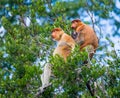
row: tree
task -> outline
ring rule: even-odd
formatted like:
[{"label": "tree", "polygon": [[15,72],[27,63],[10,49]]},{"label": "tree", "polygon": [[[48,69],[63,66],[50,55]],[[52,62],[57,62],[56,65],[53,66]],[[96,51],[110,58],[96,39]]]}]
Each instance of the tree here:
[{"label": "tree", "polygon": [[[112,12],[119,16],[119,9],[116,3],[120,1],[106,0],[98,0],[100,1],[92,0],[75,0],[71,1],[67,0],[62,1],[58,0],[1,0],[0,7],[0,15],[1,19],[0,22],[1,26],[3,26],[6,31],[4,36],[0,37],[0,97],[3,98],[9,97],[10,98],[17,98],[15,97],[24,98],[34,98],[38,90],[41,85],[41,81],[40,76],[42,72],[43,67],[46,62],[50,62],[54,65],[53,70],[55,77],[51,79],[52,85],[46,88],[44,92],[37,97],[42,98],[52,98],[56,97],[59,98],[63,97],[68,98],[80,97],[84,98],[88,97],[92,97],[89,90],[86,86],[86,82],[89,81],[92,88],[95,92],[95,95],[101,97],[107,97],[118,98],[120,95],[120,73],[119,69],[120,63],[120,54],[119,50],[114,50],[114,44],[111,39],[107,38],[107,44],[108,42],[113,49],[110,52],[106,47],[102,46],[104,44],[100,38],[100,46],[98,49],[98,51],[90,63],[90,67],[82,66],[82,61],[87,58],[87,52],[80,52],[77,46],[71,55],[65,63],[62,58],[58,57],[53,58],[52,55],[53,47],[55,46],[54,42],[50,39],[51,30],[55,27],[61,27],[66,33],[70,34],[72,31],[70,27],[70,20],[74,18],[79,18],[87,24],[92,24],[92,25],[96,32],[100,37],[104,36],[101,31],[102,26],[101,24],[103,20],[108,20],[112,21],[113,28],[117,28],[112,32],[113,36],[119,36],[119,26],[120,22],[116,18],[112,18],[111,13]],[[90,21],[83,19],[87,17],[92,20]],[[96,26],[100,28],[96,30]],[[102,54],[98,54],[98,53],[102,51]]]}]

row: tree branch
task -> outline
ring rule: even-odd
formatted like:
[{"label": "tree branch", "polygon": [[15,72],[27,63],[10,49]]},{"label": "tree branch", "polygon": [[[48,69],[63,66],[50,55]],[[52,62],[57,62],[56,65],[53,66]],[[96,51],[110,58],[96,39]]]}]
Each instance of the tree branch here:
[{"label": "tree branch", "polygon": [[53,84],[51,83],[49,83],[49,84],[43,87],[39,87],[38,90],[39,91],[35,94],[34,98],[36,98],[40,96],[40,94],[42,94],[45,90],[47,88]]}]

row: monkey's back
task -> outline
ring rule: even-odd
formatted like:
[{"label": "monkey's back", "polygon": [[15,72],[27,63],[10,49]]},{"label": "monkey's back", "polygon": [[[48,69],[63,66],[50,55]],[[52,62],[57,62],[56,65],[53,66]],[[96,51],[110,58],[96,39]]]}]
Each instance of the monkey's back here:
[{"label": "monkey's back", "polygon": [[54,51],[53,54],[53,56],[57,54],[61,57],[65,59],[64,60],[66,60],[66,58],[70,55],[71,51],[75,46],[75,42],[72,38],[72,37],[66,34],[64,34],[61,38],[57,45],[57,46]]},{"label": "monkey's back", "polygon": [[67,42],[63,42],[59,43],[59,44],[56,48],[53,53],[53,56],[57,55],[56,54],[65,59],[68,57],[71,51],[71,47],[70,46],[65,43]]},{"label": "monkey's back", "polygon": [[88,26],[90,25],[85,25],[85,26],[82,32],[86,33],[85,36],[85,42],[89,44],[90,45],[91,43],[94,47],[95,48],[99,47],[98,46],[98,38],[96,34],[92,28],[93,27]]}]

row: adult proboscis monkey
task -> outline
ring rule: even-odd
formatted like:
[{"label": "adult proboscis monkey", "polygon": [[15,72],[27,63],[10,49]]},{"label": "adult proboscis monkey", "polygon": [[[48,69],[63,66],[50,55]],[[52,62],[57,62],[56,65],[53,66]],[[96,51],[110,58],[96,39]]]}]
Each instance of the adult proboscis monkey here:
[{"label": "adult proboscis monkey", "polygon": [[71,35],[73,39],[74,39],[76,43],[80,45],[80,50],[81,50],[87,46],[88,46],[92,47],[89,49],[92,49],[88,51],[90,51],[89,55],[90,59],[92,58],[98,46],[98,38],[96,34],[92,28],[88,25],[87,25],[80,20],[78,19],[76,19],[72,21],[71,26],[71,27],[74,31]]},{"label": "adult proboscis monkey", "polygon": [[57,46],[54,51],[53,54],[53,56],[57,54],[61,57],[64,58],[65,62],[68,56],[69,56],[71,52],[74,48],[75,46],[75,42],[73,38],[69,35],[64,32],[61,28],[56,28],[52,30],[52,34],[51,35],[53,40],[57,41]]}]

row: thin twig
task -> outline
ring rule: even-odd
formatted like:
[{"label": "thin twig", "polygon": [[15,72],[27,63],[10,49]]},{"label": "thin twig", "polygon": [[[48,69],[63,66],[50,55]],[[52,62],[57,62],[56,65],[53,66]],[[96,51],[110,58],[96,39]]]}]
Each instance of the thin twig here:
[{"label": "thin twig", "polygon": [[36,93],[34,98],[36,98],[40,96],[40,94],[42,94],[45,90],[46,88],[52,85],[52,83],[49,83],[49,84],[43,87],[39,87],[38,90],[38,92]]}]

